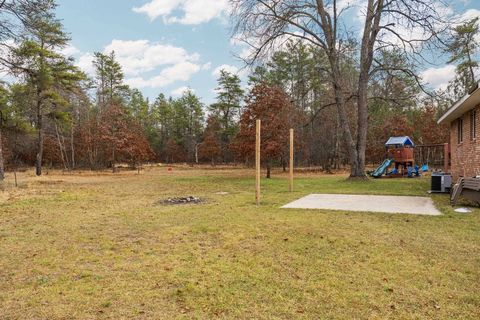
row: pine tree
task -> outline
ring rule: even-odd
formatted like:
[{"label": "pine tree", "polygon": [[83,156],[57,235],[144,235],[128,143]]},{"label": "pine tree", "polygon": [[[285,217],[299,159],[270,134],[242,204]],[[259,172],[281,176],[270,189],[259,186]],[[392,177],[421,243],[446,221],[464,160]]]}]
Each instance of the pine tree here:
[{"label": "pine tree", "polygon": [[28,84],[32,89],[34,100],[35,123],[38,134],[37,143],[36,166],[36,175],[42,175],[42,170],[45,115],[55,109],[57,105],[64,105],[66,102],[59,92],[61,90],[70,90],[75,86],[75,82],[79,81],[83,78],[83,74],[79,72],[77,68],[73,66],[72,62],[58,53],[58,50],[66,46],[69,40],[60,21],[55,16],[53,10],[55,6],[52,6],[51,10],[44,12],[35,13],[28,17],[27,23],[30,27],[24,41],[13,52],[15,60],[14,74],[23,76]]},{"label": "pine tree", "polygon": [[447,47],[447,51],[451,56],[448,62],[457,64],[456,69],[456,76],[449,86],[449,90],[453,96],[452,100],[456,100],[465,95],[476,82],[475,72],[478,67],[478,62],[475,58],[479,48],[479,44],[476,39],[479,33],[478,16],[460,25],[456,26],[453,30],[452,40]]},{"label": "pine tree", "polygon": [[118,104],[124,102],[126,96],[129,92],[128,86],[123,83],[124,79],[124,75],[120,64],[116,60],[113,50],[109,55],[98,52],[94,54],[95,57],[93,63],[96,75],[97,101],[98,108],[101,110],[110,104]]},{"label": "pine tree", "polygon": [[221,71],[218,80],[218,87],[216,88],[217,94],[217,102],[211,105],[209,108],[213,115],[219,120],[220,124],[221,145],[224,163],[230,160],[230,156],[228,146],[237,132],[238,128],[236,124],[239,118],[243,96],[243,91],[241,88],[241,81],[238,75],[233,74],[221,69]]},{"label": "pine tree", "polygon": [[173,110],[171,101],[167,100],[164,94],[159,94],[152,106],[151,115],[153,119],[154,123],[153,125],[155,133],[155,142],[153,146],[157,156],[164,155],[163,161],[168,162],[167,142],[168,142],[172,134]]},{"label": "pine tree", "polygon": [[178,114],[186,118],[178,118],[180,124],[181,123],[186,124],[184,128],[185,145],[187,152],[187,161],[191,163],[196,162],[195,152],[198,144],[200,141],[203,128],[204,115],[203,112],[203,105],[198,97],[190,91],[187,91],[179,100],[179,105],[182,111]]},{"label": "pine tree", "polygon": [[136,118],[145,129],[146,131],[150,131],[151,121],[149,120],[153,120],[150,111],[149,102],[138,89],[128,89],[128,100],[126,103],[126,107],[128,114],[134,118]]}]

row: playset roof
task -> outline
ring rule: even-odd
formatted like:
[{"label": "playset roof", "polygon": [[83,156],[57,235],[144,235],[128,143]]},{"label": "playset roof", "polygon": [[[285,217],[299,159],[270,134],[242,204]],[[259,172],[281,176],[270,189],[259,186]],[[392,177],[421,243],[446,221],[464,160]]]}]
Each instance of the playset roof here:
[{"label": "playset roof", "polygon": [[401,145],[402,146],[410,146],[414,147],[415,145],[411,138],[407,136],[402,136],[398,137],[390,137],[388,141],[385,144],[385,146]]}]

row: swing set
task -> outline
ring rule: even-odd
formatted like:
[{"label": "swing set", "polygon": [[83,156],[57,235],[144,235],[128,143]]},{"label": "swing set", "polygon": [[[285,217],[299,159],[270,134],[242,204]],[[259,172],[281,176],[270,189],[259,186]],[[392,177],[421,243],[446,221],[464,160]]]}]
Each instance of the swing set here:
[{"label": "swing set", "polygon": [[449,172],[450,164],[450,147],[448,143],[443,143],[441,144],[435,144],[417,145],[414,151],[416,162],[422,164],[422,171],[442,171],[446,173]]}]

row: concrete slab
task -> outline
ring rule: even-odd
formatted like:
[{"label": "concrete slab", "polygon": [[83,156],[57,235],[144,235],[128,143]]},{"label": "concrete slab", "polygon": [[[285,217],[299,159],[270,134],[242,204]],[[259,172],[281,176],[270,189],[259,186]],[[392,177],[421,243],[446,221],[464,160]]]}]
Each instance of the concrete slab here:
[{"label": "concrete slab", "polygon": [[424,215],[441,215],[441,213],[434,205],[432,199],[427,197],[407,196],[388,196],[366,195],[323,194],[311,194],[307,196],[292,202],[282,207],[283,208],[312,209],[342,210],[347,211],[377,212],[413,214]]}]

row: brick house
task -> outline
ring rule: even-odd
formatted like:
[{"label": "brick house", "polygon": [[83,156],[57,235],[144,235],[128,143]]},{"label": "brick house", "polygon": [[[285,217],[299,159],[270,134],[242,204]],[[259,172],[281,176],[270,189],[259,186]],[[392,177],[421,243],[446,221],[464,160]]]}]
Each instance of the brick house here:
[{"label": "brick house", "polygon": [[480,89],[477,85],[477,87],[458,101],[451,107],[447,111],[438,121],[439,124],[449,124],[450,128],[451,171],[455,181],[459,177],[469,177],[480,176]]}]

